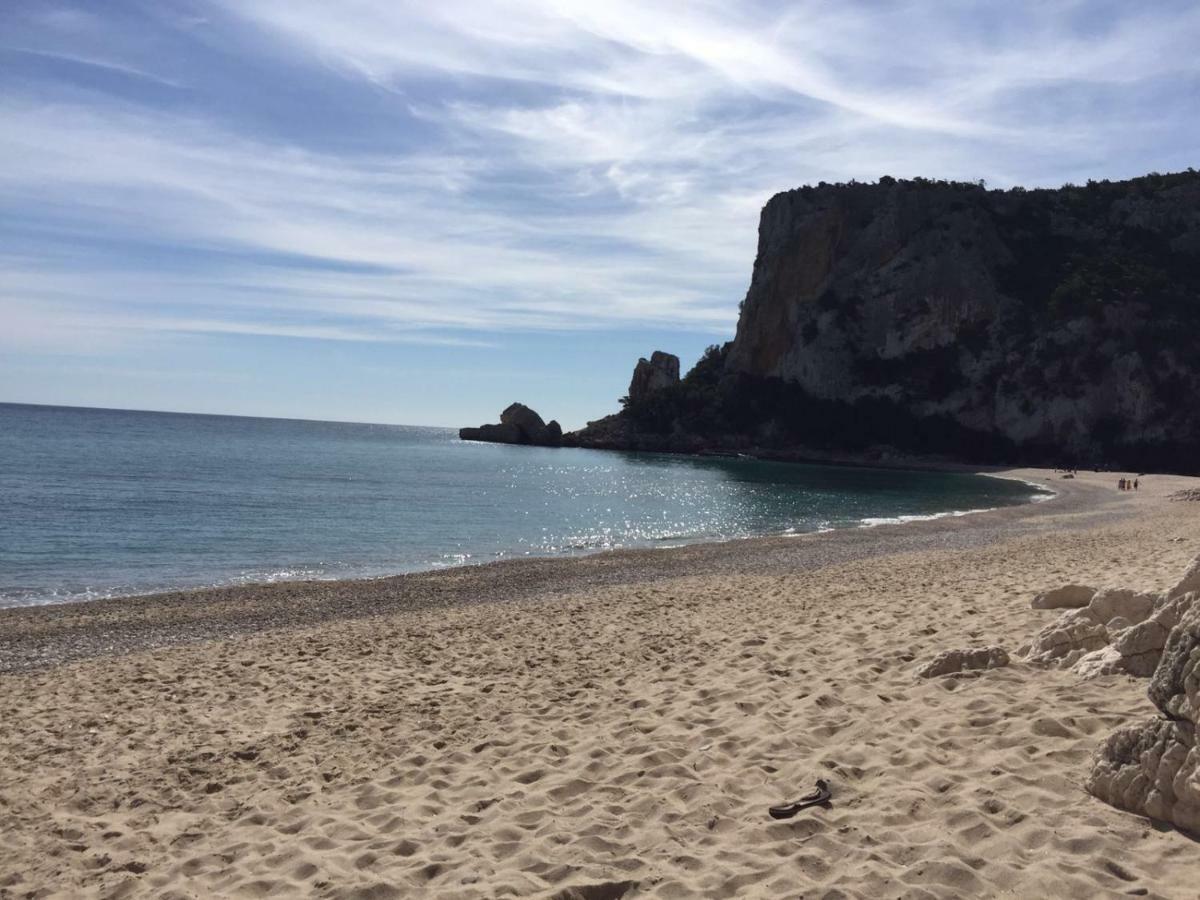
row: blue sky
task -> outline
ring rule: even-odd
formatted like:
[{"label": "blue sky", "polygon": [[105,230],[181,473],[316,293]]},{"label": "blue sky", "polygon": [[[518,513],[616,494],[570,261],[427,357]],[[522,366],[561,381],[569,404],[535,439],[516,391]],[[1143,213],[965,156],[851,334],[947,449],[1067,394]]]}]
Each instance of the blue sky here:
[{"label": "blue sky", "polygon": [[4,0],[0,13],[0,400],[448,425],[488,421],[515,399],[573,426],[615,409],[637,357],[664,348],[691,364],[707,344],[730,338],[753,264],[758,212],[770,194],[809,182],[917,175],[1035,186],[1200,166],[1200,5],[1193,2],[699,2],[399,2],[388,0],[214,0],[210,2]]}]

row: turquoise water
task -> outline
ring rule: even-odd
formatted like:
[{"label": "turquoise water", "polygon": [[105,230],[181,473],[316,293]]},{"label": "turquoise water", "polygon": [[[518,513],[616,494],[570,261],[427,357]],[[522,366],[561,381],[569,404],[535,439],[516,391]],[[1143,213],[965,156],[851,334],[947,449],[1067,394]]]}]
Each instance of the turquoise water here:
[{"label": "turquoise water", "polygon": [[657,546],[785,532],[797,533],[1026,502],[1036,490],[1021,483],[977,476],[492,445],[459,441],[455,432],[444,429],[0,404],[0,607],[78,600],[172,588],[310,578],[371,576],[531,555],[575,554],[619,547]]}]

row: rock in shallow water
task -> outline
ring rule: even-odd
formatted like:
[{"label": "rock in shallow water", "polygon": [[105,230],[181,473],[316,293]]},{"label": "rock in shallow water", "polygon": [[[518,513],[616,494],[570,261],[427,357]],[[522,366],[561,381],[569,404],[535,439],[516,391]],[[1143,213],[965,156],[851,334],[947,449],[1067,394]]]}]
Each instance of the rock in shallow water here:
[{"label": "rock in shallow water", "polygon": [[478,441],[512,444],[525,444],[539,446],[560,446],[562,439],[562,430],[557,420],[545,423],[538,413],[523,404],[513,403],[502,412],[499,424],[488,424],[476,428],[466,427],[460,429],[459,433],[460,439]]},{"label": "rock in shallow water", "polygon": [[521,403],[512,403],[501,413],[500,420],[501,424],[514,427],[532,436],[541,432],[546,426],[544,421],[538,413]]}]

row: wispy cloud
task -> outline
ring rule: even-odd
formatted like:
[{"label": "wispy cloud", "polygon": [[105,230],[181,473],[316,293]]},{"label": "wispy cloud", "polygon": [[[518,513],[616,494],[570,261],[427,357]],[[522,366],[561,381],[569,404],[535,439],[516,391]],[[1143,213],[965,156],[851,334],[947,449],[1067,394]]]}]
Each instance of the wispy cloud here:
[{"label": "wispy cloud", "polygon": [[[75,300],[92,308],[137,309],[148,324],[177,331],[165,315],[174,308],[203,309],[211,332],[219,315],[230,316],[229,330],[316,337],[448,343],[447,330],[497,330],[671,321],[711,328],[726,317],[694,272],[674,280],[643,252],[609,261],[592,245],[613,240],[608,219],[508,214],[472,200],[472,185],[489,174],[488,167],[449,156],[341,159],[239,139],[208,123],[109,109],[105,115],[72,104],[43,107],[0,103],[0,113],[13,127],[0,137],[0,189],[24,207],[40,229],[77,243],[75,257],[10,263],[0,283],[36,303]],[[86,248],[89,241],[140,242],[149,246],[132,261]],[[185,271],[171,270],[162,248],[184,248],[193,256]],[[255,312],[294,319],[290,324],[244,321]],[[318,316],[335,317],[342,327],[309,325]]]},{"label": "wispy cloud", "polygon": [[[1181,114],[1200,84],[1200,9],[1183,2],[1149,6],[1061,0],[1011,4],[799,3],[782,10],[767,2],[648,4],[627,0],[400,3],[389,0],[214,0],[159,14],[115,3],[107,16],[65,5],[43,13],[9,13],[6,90],[0,97],[0,199],[7,256],[0,257],[1,341],[28,346],[75,333],[78,347],[143,341],[151,334],[230,333],[344,341],[475,344],[517,331],[668,327],[728,335],[751,266],[758,209],[771,193],[809,181],[919,174],[1041,184],[1183,166],[1200,139],[1196,118]],[[99,84],[87,70],[119,74],[135,84]],[[173,86],[169,98],[136,89],[140,83]]]},{"label": "wispy cloud", "polygon": [[36,50],[23,47],[4,47],[3,49],[28,56],[89,67],[149,81],[170,87],[178,88],[182,86],[180,82],[154,74],[120,62],[70,53]]}]

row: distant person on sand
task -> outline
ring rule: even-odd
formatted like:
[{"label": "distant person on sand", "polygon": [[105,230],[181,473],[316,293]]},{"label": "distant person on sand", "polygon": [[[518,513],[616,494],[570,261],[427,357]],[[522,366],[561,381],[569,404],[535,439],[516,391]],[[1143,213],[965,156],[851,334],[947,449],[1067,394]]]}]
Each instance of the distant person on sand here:
[{"label": "distant person on sand", "polygon": [[1135,478],[1133,483],[1133,487],[1135,491],[1137,491],[1139,486],[1139,479]]},{"label": "distant person on sand", "polygon": [[1118,489],[1124,492],[1126,483],[1126,479],[1120,478],[1118,484]]}]

